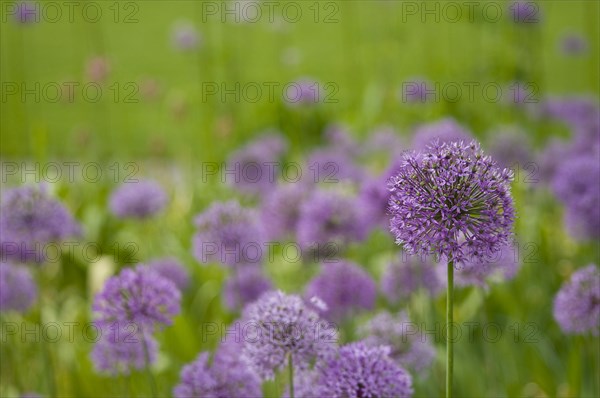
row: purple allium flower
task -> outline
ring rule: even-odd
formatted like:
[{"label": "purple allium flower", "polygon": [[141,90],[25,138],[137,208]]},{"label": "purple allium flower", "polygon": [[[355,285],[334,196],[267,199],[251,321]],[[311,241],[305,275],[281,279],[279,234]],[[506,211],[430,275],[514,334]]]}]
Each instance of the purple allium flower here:
[{"label": "purple allium flower", "polygon": [[358,204],[363,210],[363,214],[365,225],[372,228],[385,225],[387,224],[388,216],[387,210],[390,197],[390,193],[386,185],[386,183],[390,177],[387,172],[382,175],[371,179],[366,179],[361,186],[358,198]]},{"label": "purple allium flower", "polygon": [[197,260],[201,263],[217,262],[229,266],[234,266],[259,263],[262,258],[262,237],[263,233],[257,221],[256,215],[253,210],[241,207],[238,201],[230,201],[226,202],[215,202],[207,209],[196,217],[195,222],[197,231],[193,238],[194,254]]},{"label": "purple allium flower", "polygon": [[16,10],[14,13],[15,20],[20,23],[26,23],[39,22],[39,5],[36,3],[28,1],[21,1],[16,4]]},{"label": "purple allium flower", "polygon": [[600,326],[600,272],[598,268],[594,263],[574,272],[569,281],[564,283],[554,299],[554,306],[553,311],[554,317],[563,331],[568,334],[584,334],[589,332],[596,336],[599,334]]},{"label": "purple allium flower", "polygon": [[289,354],[291,356],[294,368],[305,369],[315,360],[325,358],[333,353],[336,346],[336,332],[328,323],[319,318],[318,314],[305,305],[304,301],[297,295],[287,295],[280,291],[275,291],[266,293],[244,310],[244,329],[253,330],[252,336],[246,336],[243,352],[246,361],[259,375],[263,379],[272,379],[275,372],[287,366]]},{"label": "purple allium flower", "polygon": [[118,322],[124,324],[131,323],[143,330],[151,330],[172,323],[172,318],[180,312],[180,303],[181,293],[172,281],[162,276],[147,266],[140,264],[135,269],[127,268],[122,270],[119,274],[108,279],[103,288],[94,298],[93,309],[96,321],[102,327]]},{"label": "purple allium flower", "polygon": [[181,51],[191,51],[196,50],[199,46],[201,42],[201,36],[194,26],[194,25],[188,22],[179,22],[174,26],[172,34],[172,43],[175,48]]},{"label": "purple allium flower", "polygon": [[563,36],[560,41],[560,48],[564,55],[580,55],[588,52],[589,47],[588,42],[584,36],[580,34],[570,33]]},{"label": "purple allium flower", "polygon": [[335,151],[345,154],[352,158],[357,156],[360,154],[361,150],[360,144],[354,139],[349,131],[343,126],[336,124],[325,127],[324,136],[328,147]]},{"label": "purple allium flower", "polygon": [[37,287],[33,279],[26,267],[0,262],[0,313],[15,311],[20,313],[24,313],[32,307],[37,297]]},{"label": "purple allium flower", "polygon": [[412,294],[421,289],[427,291],[430,296],[434,297],[439,294],[443,287],[436,272],[434,265],[429,261],[419,256],[406,256],[402,253],[397,260],[389,264],[383,274],[381,280],[381,289],[386,298],[392,303],[398,303],[409,299]]},{"label": "purple allium flower", "polygon": [[148,267],[163,277],[172,281],[181,292],[185,291],[189,284],[190,280],[189,272],[185,268],[176,258],[168,257],[153,260],[147,263]]},{"label": "purple allium flower", "polygon": [[100,329],[101,333],[101,337],[95,344],[91,354],[92,361],[97,372],[102,373],[107,373],[113,375],[123,374],[127,375],[134,369],[139,370],[144,369],[156,361],[158,346],[156,340],[147,332],[132,323],[115,322],[111,325],[103,325]]},{"label": "purple allium flower", "polygon": [[287,85],[284,95],[286,102],[292,106],[296,106],[309,105],[321,102],[323,94],[321,91],[321,87],[319,82],[310,78],[301,78]]},{"label": "purple allium flower", "polygon": [[344,246],[350,242],[364,240],[367,232],[362,211],[358,206],[358,201],[342,193],[334,191],[317,190],[313,192],[310,198],[301,205],[300,218],[298,223],[297,238],[299,245],[304,249],[309,249],[319,253],[324,250],[336,244],[335,248],[340,248],[336,245]]},{"label": "purple allium flower", "polygon": [[277,177],[280,167],[279,160],[285,153],[287,149],[287,142],[279,133],[273,132],[267,132],[259,136],[256,140],[234,152],[229,158],[227,164],[227,171],[232,174],[227,174],[227,182],[244,193],[253,194],[263,194],[273,188],[277,181]]},{"label": "purple allium flower", "polygon": [[600,116],[600,109],[597,102],[594,98],[581,96],[582,97],[560,97],[548,99],[542,106],[544,114],[554,118],[558,119],[571,126],[579,126],[598,125],[598,119]]},{"label": "purple allium flower", "polygon": [[404,147],[404,143],[398,131],[390,126],[380,126],[369,133],[368,141],[366,143],[366,151],[368,154],[384,152],[393,155],[399,154]]},{"label": "purple allium flower", "polygon": [[392,194],[390,199],[391,229],[397,243],[403,245],[409,254],[427,255],[432,254],[444,255],[457,263],[476,257],[493,254],[509,241],[514,218],[514,209],[510,189],[511,173],[508,169],[500,170],[492,159],[484,155],[477,143],[473,141],[469,144],[459,143],[444,144],[434,143],[425,154],[409,153],[404,156],[402,168],[397,175],[390,179],[389,187]]},{"label": "purple allium flower", "polygon": [[360,167],[348,153],[336,149],[326,148],[319,148],[310,153],[307,159],[305,172],[303,180],[318,183],[330,184],[345,181],[359,183],[365,179],[366,175],[365,171]]},{"label": "purple allium flower", "polygon": [[236,356],[230,355],[222,356],[218,350],[216,354],[213,363],[209,366],[209,354],[205,352],[200,353],[196,359],[182,369],[180,382],[173,390],[174,398],[208,398],[231,397],[259,398],[262,394],[259,378],[239,359],[239,351]]},{"label": "purple allium flower", "polygon": [[261,207],[261,218],[265,234],[268,239],[277,240],[282,240],[293,235],[296,231],[299,220],[301,206],[308,196],[310,192],[304,184],[286,184],[278,186],[269,194],[265,197]]},{"label": "purple allium flower", "polygon": [[568,142],[556,139],[552,139],[546,146],[537,156],[537,160],[536,160],[539,170],[539,179],[542,183],[550,185],[556,173],[556,171],[564,160],[570,157],[571,148]]},{"label": "purple allium flower", "polygon": [[[456,264],[455,274],[454,272],[455,284],[458,286],[478,286],[488,288],[488,282],[495,281],[506,281],[515,277],[519,268],[518,247],[508,243],[493,254],[487,255],[483,258],[472,258]],[[445,266],[438,265],[436,270],[440,281],[445,285],[447,284],[447,271]],[[448,259],[442,258],[445,262]]]},{"label": "purple allium flower", "polygon": [[491,141],[489,150],[491,155],[498,164],[499,167],[506,168],[511,168],[517,166],[522,169],[528,164],[532,162],[533,155],[530,140],[525,132],[513,127],[506,127],[490,132],[490,138]]},{"label": "purple allium flower", "polygon": [[401,398],[413,396],[412,379],[408,372],[407,372],[389,357],[390,349],[384,346],[372,347],[364,342],[358,341],[341,347],[337,356],[329,361],[324,365],[319,378],[317,390],[320,397],[342,398],[347,397],[394,397]]},{"label": "purple allium flower", "polygon": [[323,264],[321,273],[306,285],[305,298],[317,297],[323,300],[327,307],[322,313],[325,318],[338,321],[348,317],[362,310],[371,310],[374,306],[376,298],[377,292],[376,284],[369,274],[357,265],[348,261],[341,261],[329,264]]},{"label": "purple allium flower", "polygon": [[508,12],[510,17],[513,22],[518,23],[534,24],[539,22],[540,18],[539,7],[536,2],[532,1],[523,1],[519,0],[511,3]]},{"label": "purple allium flower", "polygon": [[427,102],[428,96],[433,94],[435,99],[435,89],[431,87],[429,82],[427,80],[419,78],[415,78],[415,79],[403,82],[402,87],[401,94],[401,103],[423,103]]},{"label": "purple allium flower", "polygon": [[167,196],[163,189],[157,182],[150,180],[146,180],[133,183],[125,183],[116,189],[112,194],[110,198],[110,208],[113,214],[121,218],[131,218],[142,219],[151,217],[161,211],[167,205]]},{"label": "purple allium flower", "polygon": [[223,289],[224,301],[227,307],[231,310],[237,310],[245,305],[254,301],[259,298],[262,294],[272,289],[272,284],[270,280],[264,276],[259,267],[251,266],[247,267],[243,267],[235,271],[227,280]]},{"label": "purple allium flower", "polygon": [[600,163],[596,156],[583,156],[572,158],[560,164],[552,183],[553,190],[560,201],[564,203],[567,209],[569,230],[577,237],[586,238],[600,237],[600,189],[598,185],[600,178]]},{"label": "purple allium flower", "polygon": [[3,260],[13,260],[17,262],[35,262],[40,263],[44,261],[44,246],[50,243],[62,240],[68,237],[80,235],[81,230],[80,226],[66,208],[58,201],[49,196],[44,186],[39,187],[29,186],[22,186],[17,188],[7,189],[4,193],[2,202],[0,206],[0,255]]},{"label": "purple allium flower", "polygon": [[448,143],[456,141],[463,141],[467,142],[472,140],[472,134],[460,125],[452,118],[446,118],[439,121],[426,124],[420,126],[415,130],[412,145],[412,149],[419,151],[425,150],[430,145],[437,139],[441,143]]},{"label": "purple allium flower", "polygon": [[374,317],[366,324],[361,327],[359,331],[361,335],[365,337],[364,342],[371,346],[387,346],[391,348],[390,357],[400,365],[412,370],[416,373],[420,373],[431,366],[436,354],[435,348],[433,346],[421,332],[416,333],[417,325],[411,322],[406,312],[402,311],[395,315],[385,312],[381,312]]}]

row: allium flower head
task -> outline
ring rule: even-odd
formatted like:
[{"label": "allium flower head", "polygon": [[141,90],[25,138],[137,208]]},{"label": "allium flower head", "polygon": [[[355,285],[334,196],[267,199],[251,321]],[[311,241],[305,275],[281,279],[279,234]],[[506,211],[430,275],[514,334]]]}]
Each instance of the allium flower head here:
[{"label": "allium flower head", "polygon": [[169,257],[152,260],[147,263],[148,267],[163,277],[172,281],[181,292],[185,291],[189,284],[190,280],[189,274],[185,267],[175,258]]},{"label": "allium flower head", "polygon": [[101,332],[100,338],[95,344],[91,354],[92,361],[97,372],[110,374],[112,375],[123,374],[127,375],[133,370],[140,370],[146,368],[156,361],[158,346],[156,341],[149,332],[145,332],[136,325],[126,323],[118,322],[111,325],[105,325],[100,328]]},{"label": "allium flower head", "polygon": [[491,158],[483,155],[478,144],[474,142],[467,144],[454,142],[449,144],[434,143],[424,154],[409,153],[404,156],[403,166],[397,175],[390,179],[389,186],[392,194],[390,199],[391,229],[397,243],[403,245],[409,254],[427,255],[432,254],[443,255],[459,263],[472,257],[482,257],[496,252],[509,241],[514,218],[514,209],[510,191],[511,171],[498,169]]},{"label": "allium flower head", "polygon": [[335,191],[318,190],[313,192],[310,198],[302,204],[300,212],[300,219],[298,223],[297,238],[298,242],[302,248],[326,247],[328,244],[343,245],[353,241],[359,241],[365,238],[367,230],[364,221],[364,217],[356,199]]},{"label": "allium flower head", "polygon": [[181,51],[192,51],[197,49],[201,42],[201,37],[197,30],[191,23],[187,22],[179,22],[174,26],[172,34],[172,43],[175,48]]},{"label": "allium flower head", "polygon": [[540,19],[539,10],[539,6],[535,2],[531,1],[527,1],[517,0],[519,1],[514,1],[510,4],[508,12],[511,19],[514,23],[520,23],[531,24],[538,23]]},{"label": "allium flower head", "polygon": [[28,270],[24,267],[0,262],[0,313],[12,311],[24,313],[33,305],[37,297],[37,287]]},{"label": "allium flower head", "polygon": [[365,337],[364,342],[371,346],[385,346],[390,347],[390,357],[397,362],[400,366],[408,368],[419,373],[430,367],[435,358],[436,352],[434,347],[422,333],[415,333],[417,326],[411,322],[406,312],[403,311],[395,315],[385,312],[379,313],[359,329],[360,334]]},{"label": "allium flower head", "polygon": [[163,189],[157,182],[150,180],[144,180],[133,183],[125,183],[116,189],[112,194],[110,198],[110,208],[113,214],[121,218],[133,218],[142,219],[150,217],[161,211],[167,205],[167,196]]},{"label": "allium flower head", "polygon": [[355,161],[348,153],[337,149],[327,148],[319,148],[310,153],[307,157],[305,174],[303,179],[314,183],[332,184],[344,181],[354,183],[359,183],[365,179],[366,175],[365,170],[359,165]]},{"label": "allium flower head", "polygon": [[428,95],[434,94],[434,89],[431,87],[429,82],[420,78],[416,78],[410,81],[407,81],[402,84],[401,101],[403,103],[409,102],[410,103],[423,103],[427,102]]},{"label": "allium flower head", "polygon": [[564,55],[578,55],[583,54],[587,52],[589,48],[588,42],[585,37],[579,34],[570,33],[562,37],[560,41],[560,48]]},{"label": "allium flower head", "polygon": [[362,341],[342,346],[337,356],[326,363],[323,367],[318,383],[318,396],[335,398],[354,397],[392,397],[403,398],[412,396],[412,377],[389,357],[390,349],[384,346],[372,347]]},{"label": "allium flower head", "polygon": [[248,267],[242,267],[234,272],[226,281],[223,292],[225,305],[231,310],[237,310],[245,305],[254,301],[259,298],[262,294],[272,289],[272,283],[261,271],[260,267],[256,266],[250,266]]},{"label": "allium flower head", "polygon": [[39,4],[28,1],[21,1],[16,4],[16,10],[14,16],[16,21],[23,24],[35,22],[39,22]]},{"label": "allium flower head", "polygon": [[578,334],[591,333],[595,336],[599,335],[600,327],[600,271],[594,263],[573,273],[569,281],[564,283],[554,300],[554,317],[564,332],[570,334]]},{"label": "allium flower head", "polygon": [[302,299],[295,295],[287,295],[280,291],[274,291],[266,293],[246,308],[243,318],[244,324],[252,327],[247,330],[253,330],[252,336],[246,336],[243,352],[245,358],[251,367],[264,379],[273,379],[274,372],[287,367],[288,356],[291,355],[294,368],[305,369],[315,360],[325,358],[335,350],[336,333],[328,323],[319,318],[316,312],[307,307]]},{"label": "allium flower head", "polygon": [[347,129],[340,125],[335,124],[327,126],[324,132],[324,136],[328,147],[335,151],[343,153],[351,157],[359,156],[361,150],[360,144],[355,140]]},{"label": "allium flower head", "polygon": [[103,288],[95,297],[93,306],[96,322],[102,327],[118,322],[122,324],[132,323],[141,329],[149,331],[162,326],[171,324],[173,317],[180,312],[180,291],[171,280],[165,278],[145,265],[138,265],[135,269],[127,268],[122,270],[119,274],[108,279]]},{"label": "allium flower head", "polygon": [[328,309],[322,312],[323,316],[330,320],[341,320],[362,310],[368,310],[372,309],[375,303],[377,291],[375,283],[369,274],[357,265],[347,261],[339,261],[334,263],[322,265],[322,272],[307,284],[305,295],[309,300],[312,297],[319,297],[326,305]]},{"label": "allium flower head", "polygon": [[585,156],[575,157],[560,163],[552,182],[553,189],[559,200],[566,205],[566,221],[570,231],[577,238],[592,238],[600,236],[600,190],[598,186],[600,179],[600,163],[597,156]]},{"label": "allium flower head", "polygon": [[254,141],[234,152],[229,158],[227,164],[227,169],[230,174],[227,175],[227,182],[244,193],[253,194],[263,194],[271,190],[276,183],[279,172],[279,160],[283,155],[287,149],[287,142],[279,133],[273,132],[268,132],[261,135]]},{"label": "allium flower head", "polygon": [[44,262],[43,246],[49,243],[59,241],[71,236],[79,235],[81,231],[80,226],[66,208],[58,201],[50,197],[44,186],[40,187],[28,186],[23,186],[18,188],[8,189],[4,193],[0,207],[0,254],[3,260],[8,259],[13,259],[18,262]]},{"label": "allium flower head", "polygon": [[542,105],[544,114],[562,121],[572,126],[596,124],[600,115],[600,109],[596,99],[582,96],[580,97],[564,97],[550,98]]},{"label": "allium flower head", "polygon": [[412,143],[412,147],[414,150],[421,151],[427,149],[436,139],[441,144],[445,143],[465,141],[466,142],[472,140],[472,135],[465,128],[460,125],[452,118],[446,118],[439,121],[426,124],[418,127],[415,131]]},{"label": "allium flower head", "polygon": [[286,102],[292,106],[309,105],[321,102],[323,94],[319,82],[316,81],[310,78],[301,78],[292,83],[288,84],[284,95]]},{"label": "allium flower head", "polygon": [[402,302],[410,298],[410,296],[420,289],[424,289],[430,296],[435,297],[442,289],[442,285],[436,272],[433,264],[429,261],[418,256],[402,256],[395,261],[389,264],[382,276],[381,281],[381,289],[388,300],[392,303],[397,303]]},{"label": "allium flower head", "polygon": [[195,257],[201,263],[206,263],[214,261],[229,266],[260,263],[262,256],[262,230],[258,224],[255,211],[242,207],[237,201],[215,202],[207,209],[196,217],[195,222],[197,231],[193,239]]},{"label": "allium flower head", "polygon": [[277,186],[272,192],[265,197],[261,207],[261,219],[266,237],[273,240],[283,240],[295,234],[300,215],[300,209],[302,204],[307,198],[310,192],[304,184],[286,184]]},{"label": "allium flower head", "polygon": [[532,151],[531,144],[526,132],[513,127],[504,127],[490,133],[491,140],[490,147],[490,153],[499,166],[503,168],[519,167],[520,170],[525,169],[528,164],[532,162]]}]

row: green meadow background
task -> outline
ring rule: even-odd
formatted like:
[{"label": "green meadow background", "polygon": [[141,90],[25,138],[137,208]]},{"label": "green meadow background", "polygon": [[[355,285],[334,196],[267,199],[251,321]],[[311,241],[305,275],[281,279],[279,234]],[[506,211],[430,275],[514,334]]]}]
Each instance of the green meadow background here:
[{"label": "green meadow background", "polygon": [[[192,217],[213,202],[240,196],[216,178],[204,179],[202,162],[223,162],[229,154],[266,128],[278,128],[292,143],[287,160],[296,161],[322,141],[322,129],[333,121],[347,125],[357,139],[365,139],[376,126],[393,125],[409,143],[411,129],[417,124],[450,116],[469,127],[486,145],[495,139],[489,132],[499,125],[516,124],[524,129],[538,150],[551,138],[569,136],[565,126],[535,116],[535,111],[500,100],[488,102],[477,88],[471,101],[464,83],[498,84],[506,94],[515,81],[534,84],[537,100],[556,95],[599,96],[599,3],[595,1],[539,1],[539,24],[512,24],[507,1],[479,2],[471,20],[466,13],[456,22],[442,11],[448,2],[365,1],[277,2],[272,23],[265,12],[258,22],[234,23],[234,16],[206,15],[207,2],[221,9],[226,3],[194,1],[79,1],[71,22],[61,1],[63,15],[58,22],[15,24],[6,7],[12,3],[1,0],[0,73],[2,85],[0,117],[0,160],[42,168],[50,162],[98,162],[105,175],[96,182],[87,182],[77,172],[75,182],[63,178],[51,187],[85,226],[81,244],[95,242],[93,262],[78,253],[35,270],[41,293],[41,303],[25,316],[7,315],[2,318],[0,397],[35,391],[47,396],[146,396],[149,392],[145,374],[113,379],[95,374],[89,356],[92,345],[85,337],[84,327],[90,320],[90,303],[102,274],[114,273],[128,264],[171,254],[184,261],[193,278],[192,288],[183,295],[182,314],[159,337],[162,352],[153,371],[162,396],[169,396],[183,366],[201,350],[214,349],[219,337],[202,333],[207,322],[227,324],[238,316],[227,311],[219,295],[227,273],[217,265],[200,266],[191,255]],[[552,318],[552,300],[559,287],[575,269],[600,260],[598,242],[574,242],[562,227],[562,209],[545,189],[535,189],[521,179],[515,181],[514,194],[519,217],[516,224],[521,270],[515,280],[485,289],[469,288],[456,291],[456,323],[475,322],[471,339],[464,335],[455,346],[455,383],[457,397],[596,397],[600,395],[600,342],[592,336],[565,336]],[[167,210],[157,218],[140,223],[116,220],[107,211],[107,198],[118,180],[111,171],[129,172],[129,161],[135,165],[135,177],[153,177],[164,185],[172,200]],[[206,88],[272,82],[283,85],[308,76],[332,88],[332,101],[309,107],[287,107],[278,89],[272,102],[265,91],[257,102],[207,94]],[[76,87],[73,100],[52,102],[41,91],[39,102],[30,94],[23,99],[21,90],[71,82],[86,85],[86,61],[99,55],[111,65],[98,102],[87,101]],[[387,262],[399,251],[388,234],[377,231],[364,243],[350,247],[349,256],[379,278]],[[423,77],[443,87],[457,82],[464,96],[456,102],[443,98],[428,104],[404,104],[398,95],[403,81]],[[298,292],[317,270],[317,266],[286,262],[279,252],[264,265],[277,286],[289,292]],[[417,295],[400,307],[409,309],[413,322],[423,323],[429,331],[443,327],[445,300]],[[437,359],[429,372],[414,376],[415,397],[442,396],[444,389],[444,341],[437,333]],[[194,25],[202,38],[198,50],[185,53],[172,46],[172,31],[180,20]],[[560,50],[560,39],[569,32],[583,35],[589,41],[587,54],[567,57]],[[56,342],[40,342],[40,332],[23,333],[50,322],[62,324],[62,337]],[[350,341],[367,314],[341,326],[341,342]],[[35,180],[20,173],[8,175],[2,167],[2,188]],[[292,2],[303,13],[297,22],[288,22],[278,10]],[[80,12],[87,2],[103,12],[98,22],[87,22]],[[499,7],[504,15],[490,22],[480,11],[489,2]],[[283,380],[265,385],[265,396],[280,396]],[[422,8],[437,6],[441,11],[422,20]],[[158,88],[152,99],[143,93],[151,80]],[[64,322],[77,322],[70,342]],[[378,309],[397,310],[381,298]],[[411,4],[420,8],[416,15],[406,13]],[[254,205],[254,199],[239,197],[245,205]]]}]

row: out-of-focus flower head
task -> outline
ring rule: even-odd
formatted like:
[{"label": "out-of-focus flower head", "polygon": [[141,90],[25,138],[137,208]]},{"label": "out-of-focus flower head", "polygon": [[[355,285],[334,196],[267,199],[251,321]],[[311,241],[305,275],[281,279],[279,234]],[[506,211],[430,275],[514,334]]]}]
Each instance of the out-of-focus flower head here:
[{"label": "out-of-focus flower head", "polygon": [[202,39],[200,34],[195,27],[191,22],[184,21],[180,21],[174,25],[172,32],[172,43],[175,48],[181,51],[191,51],[196,50],[200,46]]},{"label": "out-of-focus flower head", "polygon": [[387,299],[392,303],[398,303],[409,299],[411,295],[423,288],[433,298],[442,291],[442,285],[436,272],[435,267],[430,258],[421,258],[421,256],[406,256],[403,252],[396,260],[388,265],[381,278],[381,289]]},{"label": "out-of-focus flower head", "polygon": [[412,143],[412,147],[414,150],[421,151],[426,149],[436,140],[438,140],[439,144],[464,141],[464,142],[468,142],[472,140],[472,136],[470,132],[460,125],[453,118],[446,118],[438,121],[425,124],[420,126],[415,129]]},{"label": "out-of-focus flower head", "polygon": [[125,182],[111,193],[109,206],[113,214],[120,218],[125,218],[144,219],[152,217],[164,209],[167,203],[167,196],[160,184],[152,180],[140,180],[136,182]]},{"label": "out-of-focus flower head", "polygon": [[245,305],[254,301],[259,298],[262,294],[272,289],[273,286],[270,280],[264,275],[259,267],[251,266],[243,267],[234,271],[232,275],[226,280],[223,292],[225,305],[231,310],[236,310],[241,308]]},{"label": "out-of-focus flower head", "polygon": [[24,313],[30,309],[34,303],[37,297],[37,287],[32,277],[27,269],[23,266],[21,266],[0,262],[0,312],[3,313],[13,311],[20,313]]},{"label": "out-of-focus flower head", "polygon": [[190,279],[189,273],[178,259],[171,257],[167,257],[150,261],[147,263],[148,267],[162,276],[172,281],[181,292],[184,292],[189,285]]}]

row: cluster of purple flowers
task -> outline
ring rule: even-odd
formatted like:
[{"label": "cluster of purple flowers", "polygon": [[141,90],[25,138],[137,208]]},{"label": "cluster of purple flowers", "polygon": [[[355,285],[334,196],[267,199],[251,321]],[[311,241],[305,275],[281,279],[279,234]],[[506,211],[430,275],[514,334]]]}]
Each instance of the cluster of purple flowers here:
[{"label": "cluster of purple flowers", "polygon": [[600,270],[595,264],[591,264],[572,273],[570,280],[564,283],[554,300],[554,317],[564,332],[568,334],[581,334],[590,333],[596,336],[600,333]]},{"label": "cluster of purple flowers", "polygon": [[426,291],[430,296],[435,297],[442,291],[442,284],[437,274],[436,269],[430,258],[422,258],[419,256],[401,256],[397,260],[389,264],[383,273],[380,284],[383,293],[390,303],[396,304],[403,302],[416,292],[422,289]]},{"label": "cluster of purple flowers", "polygon": [[141,180],[136,182],[125,183],[116,189],[112,194],[110,198],[110,209],[117,217],[143,219],[153,216],[162,210],[167,205],[167,196],[162,187],[157,182],[150,180]]},{"label": "cluster of purple flowers", "polygon": [[15,265],[3,262],[0,262],[0,313],[12,311],[23,313],[30,309],[37,297],[37,287],[28,269],[23,266]]},{"label": "cluster of purple flowers", "polygon": [[417,151],[422,151],[427,150],[430,145],[437,140],[440,144],[463,141],[468,142],[472,140],[472,136],[470,132],[462,126],[455,120],[451,118],[446,118],[441,120],[425,124],[420,126],[415,129],[412,144],[412,148]]}]

